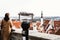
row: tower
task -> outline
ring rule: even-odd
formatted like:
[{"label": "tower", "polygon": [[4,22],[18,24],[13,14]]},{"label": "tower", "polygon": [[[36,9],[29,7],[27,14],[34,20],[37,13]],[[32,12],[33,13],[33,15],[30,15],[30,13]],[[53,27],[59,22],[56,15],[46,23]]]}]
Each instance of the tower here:
[{"label": "tower", "polygon": [[43,11],[41,11],[41,26],[43,23]]}]

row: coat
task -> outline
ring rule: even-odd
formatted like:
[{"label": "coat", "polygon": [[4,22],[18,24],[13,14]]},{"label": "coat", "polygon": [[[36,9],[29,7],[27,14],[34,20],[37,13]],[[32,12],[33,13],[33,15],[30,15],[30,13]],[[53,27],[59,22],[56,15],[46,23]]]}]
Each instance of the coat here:
[{"label": "coat", "polygon": [[11,30],[12,25],[9,19],[8,21],[2,20],[1,25],[1,36],[2,40],[9,40],[11,38],[9,38]]}]

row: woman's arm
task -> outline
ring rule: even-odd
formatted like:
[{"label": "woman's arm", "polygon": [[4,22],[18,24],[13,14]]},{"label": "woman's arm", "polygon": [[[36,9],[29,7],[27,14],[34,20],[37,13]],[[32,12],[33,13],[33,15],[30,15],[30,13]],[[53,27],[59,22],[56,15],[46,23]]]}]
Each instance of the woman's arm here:
[{"label": "woman's arm", "polygon": [[1,30],[3,27],[3,19],[1,22]]},{"label": "woman's arm", "polygon": [[12,25],[13,25],[11,21],[10,22],[10,26],[12,29]]}]

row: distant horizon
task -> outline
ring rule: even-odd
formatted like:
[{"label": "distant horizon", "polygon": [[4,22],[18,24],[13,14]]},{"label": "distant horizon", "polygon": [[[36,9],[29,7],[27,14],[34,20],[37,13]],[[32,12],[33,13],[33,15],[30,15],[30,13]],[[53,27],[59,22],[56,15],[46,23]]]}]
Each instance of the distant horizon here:
[{"label": "distant horizon", "polygon": [[[42,16],[45,17],[60,17],[60,16]],[[17,16],[9,16],[12,17],[19,17]],[[35,17],[42,17],[40,16],[32,16]],[[0,16],[0,17],[4,17],[5,16]]]},{"label": "distant horizon", "polygon": [[[44,16],[43,18],[46,17],[51,18],[51,17],[55,18],[56,17],[60,18],[60,16]],[[18,18],[20,17],[14,16],[9,17],[12,18]],[[34,16],[33,18],[37,17],[38,19],[40,17],[41,18],[40,16]],[[0,18],[5,18],[3,16],[1,17],[0,15]]]}]

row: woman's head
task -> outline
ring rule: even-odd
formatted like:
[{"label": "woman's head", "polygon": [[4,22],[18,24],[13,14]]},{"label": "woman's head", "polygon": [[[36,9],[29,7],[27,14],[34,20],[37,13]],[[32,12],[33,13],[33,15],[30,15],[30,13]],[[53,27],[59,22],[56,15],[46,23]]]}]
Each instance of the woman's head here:
[{"label": "woman's head", "polygon": [[9,19],[9,13],[6,13],[4,19],[6,21],[10,20]]}]

